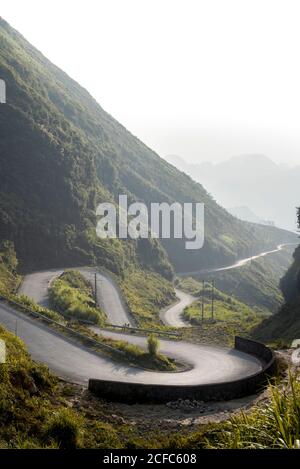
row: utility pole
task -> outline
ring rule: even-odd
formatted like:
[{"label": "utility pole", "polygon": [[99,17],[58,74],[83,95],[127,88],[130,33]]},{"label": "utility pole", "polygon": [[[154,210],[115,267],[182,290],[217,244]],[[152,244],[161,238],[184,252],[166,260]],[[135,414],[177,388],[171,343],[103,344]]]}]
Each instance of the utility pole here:
[{"label": "utility pole", "polygon": [[97,273],[95,273],[94,276],[94,292],[95,300],[95,304],[96,308],[98,306],[97,295]]},{"label": "utility pole", "polygon": [[204,318],[204,294],[205,282],[203,279],[202,284],[202,298],[201,313],[202,324],[203,324]]},{"label": "utility pole", "polygon": [[212,294],[211,299],[211,311],[212,319],[214,319],[214,285],[215,281],[213,279],[212,282],[212,287],[211,296]]}]

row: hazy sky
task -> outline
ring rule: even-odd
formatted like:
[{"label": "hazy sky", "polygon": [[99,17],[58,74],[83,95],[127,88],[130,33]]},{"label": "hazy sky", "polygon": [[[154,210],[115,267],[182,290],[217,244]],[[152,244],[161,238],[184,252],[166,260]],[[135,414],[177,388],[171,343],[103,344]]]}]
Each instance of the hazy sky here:
[{"label": "hazy sky", "polygon": [[1,0],[1,15],[49,58],[89,90],[105,109],[162,156],[169,154],[178,154],[190,161],[210,159],[216,161],[241,153],[264,153],[279,162],[300,163],[300,63],[299,56],[300,34],[300,2],[285,0],[225,0],[84,0]]}]

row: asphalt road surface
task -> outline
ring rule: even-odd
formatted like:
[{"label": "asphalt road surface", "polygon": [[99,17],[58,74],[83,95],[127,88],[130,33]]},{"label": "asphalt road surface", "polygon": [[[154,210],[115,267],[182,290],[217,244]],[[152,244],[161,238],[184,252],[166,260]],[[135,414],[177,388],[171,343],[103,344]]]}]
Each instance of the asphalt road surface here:
[{"label": "asphalt road surface", "polygon": [[189,327],[191,326],[189,322],[185,321],[182,315],[184,308],[196,300],[197,298],[189,294],[179,290],[175,288],[176,295],[179,301],[172,305],[168,307],[163,309],[160,314],[160,317],[164,324],[178,328],[183,327]]}]

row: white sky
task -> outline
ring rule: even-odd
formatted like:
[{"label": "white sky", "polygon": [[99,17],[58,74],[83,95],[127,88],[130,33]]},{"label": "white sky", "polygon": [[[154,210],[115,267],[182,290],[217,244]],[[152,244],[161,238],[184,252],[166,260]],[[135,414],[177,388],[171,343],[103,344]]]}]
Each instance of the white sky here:
[{"label": "white sky", "polygon": [[51,60],[87,88],[103,107],[130,130],[161,155],[177,154],[189,161],[211,160],[218,161],[240,153],[264,153],[278,162],[300,163],[300,62],[299,58],[300,32],[300,2],[287,0],[94,0],[1,0],[1,16],[19,31]]}]

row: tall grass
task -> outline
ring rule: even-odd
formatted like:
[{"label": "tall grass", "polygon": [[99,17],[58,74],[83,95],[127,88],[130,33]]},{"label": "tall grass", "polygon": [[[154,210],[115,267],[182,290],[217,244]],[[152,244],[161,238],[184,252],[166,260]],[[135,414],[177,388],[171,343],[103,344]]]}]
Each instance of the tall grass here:
[{"label": "tall grass", "polygon": [[268,405],[260,406],[256,407],[255,410],[247,414],[243,412],[226,423],[222,424],[215,430],[206,435],[206,447],[211,448],[250,449],[264,449],[268,448],[277,449],[283,448],[288,449],[300,448],[300,384],[298,376],[290,372],[287,385],[274,384],[269,386],[270,398]]}]

